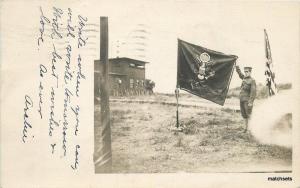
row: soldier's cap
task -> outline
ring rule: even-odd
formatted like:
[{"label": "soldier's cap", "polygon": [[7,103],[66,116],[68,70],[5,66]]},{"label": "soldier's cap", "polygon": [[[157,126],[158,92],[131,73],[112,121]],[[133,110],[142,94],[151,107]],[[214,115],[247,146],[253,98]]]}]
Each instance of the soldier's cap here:
[{"label": "soldier's cap", "polygon": [[249,70],[251,72],[252,71],[252,67],[244,67],[244,70]]}]

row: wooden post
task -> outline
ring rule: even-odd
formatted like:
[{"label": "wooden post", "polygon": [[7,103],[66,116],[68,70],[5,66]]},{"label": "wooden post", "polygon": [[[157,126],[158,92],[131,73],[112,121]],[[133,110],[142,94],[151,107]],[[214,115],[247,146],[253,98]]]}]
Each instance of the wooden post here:
[{"label": "wooden post", "polygon": [[95,154],[94,158],[95,166],[95,173],[111,173],[112,167],[111,137],[110,117],[109,98],[109,85],[108,81],[109,81],[108,75],[109,71],[108,50],[108,17],[100,17],[100,61],[101,67],[99,76],[100,86],[100,107],[101,111],[100,116],[100,127],[101,133],[95,143]]},{"label": "wooden post", "polygon": [[179,95],[179,91],[178,87],[176,87],[175,91],[176,103],[177,101],[176,110],[176,127],[178,130],[179,126],[179,120],[178,105]]}]

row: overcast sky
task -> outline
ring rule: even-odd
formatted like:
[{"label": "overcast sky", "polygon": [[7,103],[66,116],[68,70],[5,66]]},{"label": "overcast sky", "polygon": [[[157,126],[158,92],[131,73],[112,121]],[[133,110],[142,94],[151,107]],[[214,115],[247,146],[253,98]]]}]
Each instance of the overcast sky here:
[{"label": "overcast sky", "polygon": [[[116,40],[129,40],[130,33],[137,28],[141,28],[136,24],[145,24],[145,27],[149,33],[146,36],[147,48],[146,58],[142,59],[150,62],[146,68],[146,77],[156,81],[156,86],[155,90],[159,92],[173,92],[176,84],[177,56],[177,38],[221,52],[238,56],[238,63],[241,67],[246,66],[253,66],[253,77],[260,83],[264,83],[265,56],[264,45],[264,34],[263,29],[265,28],[268,32],[276,74],[276,80],[278,83],[293,82],[293,75],[299,62],[299,7],[294,3],[283,4],[281,3],[229,3],[185,1],[165,1],[164,3],[160,2],[154,3],[128,3],[125,10],[121,4],[113,4],[114,10],[109,18],[111,50],[110,53],[111,58],[116,56]],[[126,51],[120,47],[120,51],[119,55],[124,56],[134,57],[136,52],[132,51]],[[235,73],[230,86],[235,87],[240,85],[240,81]]]}]

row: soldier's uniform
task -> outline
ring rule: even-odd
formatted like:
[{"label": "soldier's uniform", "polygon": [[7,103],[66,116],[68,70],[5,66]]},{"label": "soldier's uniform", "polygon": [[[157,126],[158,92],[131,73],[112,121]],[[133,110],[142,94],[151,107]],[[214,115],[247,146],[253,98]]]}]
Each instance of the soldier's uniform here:
[{"label": "soldier's uniform", "polygon": [[[253,104],[254,101],[256,96],[256,83],[254,79],[250,76],[246,77],[241,71],[239,67],[237,65],[236,70],[239,76],[243,81],[242,82],[240,94],[239,99],[240,97],[240,109],[242,117],[247,120],[249,119],[252,112]],[[247,69],[251,71],[252,68],[250,67],[246,67],[244,68],[245,70]],[[246,126],[248,122],[246,120]]]}]

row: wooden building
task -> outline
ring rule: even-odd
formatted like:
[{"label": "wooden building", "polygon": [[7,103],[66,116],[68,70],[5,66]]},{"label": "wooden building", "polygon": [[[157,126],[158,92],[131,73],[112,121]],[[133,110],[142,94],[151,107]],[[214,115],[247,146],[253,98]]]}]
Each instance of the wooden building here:
[{"label": "wooden building", "polygon": [[[109,59],[109,78],[110,94],[115,96],[124,95],[138,95],[145,94],[146,90],[145,83],[146,83],[145,72],[145,66],[148,62],[133,59],[124,57],[120,58],[113,58]],[[94,67],[95,73],[95,79],[97,79],[101,71],[101,65],[100,60],[95,60],[94,63],[95,63]],[[99,88],[94,88],[97,89]]]}]

